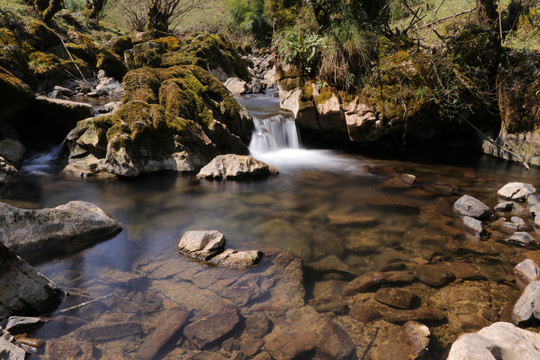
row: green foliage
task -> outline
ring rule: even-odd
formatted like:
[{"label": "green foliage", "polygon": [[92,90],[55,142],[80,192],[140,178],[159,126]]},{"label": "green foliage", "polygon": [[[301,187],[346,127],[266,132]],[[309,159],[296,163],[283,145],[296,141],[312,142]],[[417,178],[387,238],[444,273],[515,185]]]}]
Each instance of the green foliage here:
[{"label": "green foliage", "polygon": [[273,29],[272,29],[266,9],[266,0],[253,0],[249,1],[243,0],[230,0],[228,3],[229,10],[233,24],[246,33],[253,37],[253,39],[258,46],[268,46],[271,42]]},{"label": "green foliage", "polygon": [[307,74],[311,73],[312,71],[317,65],[321,49],[323,46],[324,40],[322,36],[315,34],[310,34],[304,35],[302,31],[292,31],[283,33],[281,38],[277,40],[277,44],[278,50],[284,62],[296,64]]},{"label": "green foliage", "polygon": [[78,12],[83,10],[85,5],[85,2],[82,0],[65,0],[65,7],[72,12]]}]

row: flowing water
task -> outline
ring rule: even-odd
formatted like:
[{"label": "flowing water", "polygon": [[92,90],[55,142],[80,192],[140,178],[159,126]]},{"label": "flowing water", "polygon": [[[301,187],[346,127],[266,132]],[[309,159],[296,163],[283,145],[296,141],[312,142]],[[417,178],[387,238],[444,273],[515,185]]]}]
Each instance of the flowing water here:
[{"label": "flowing water", "polygon": [[[275,244],[301,257],[309,269],[317,269],[317,262],[334,254],[350,275],[382,269],[395,256],[408,261],[433,261],[437,258],[473,262],[475,258],[465,251],[467,242],[477,241],[466,236],[452,212],[452,205],[461,194],[470,194],[493,207],[497,202],[496,191],[508,181],[524,181],[540,187],[538,170],[525,171],[521,167],[476,154],[469,154],[466,158],[456,159],[453,151],[441,161],[438,154],[432,154],[429,161],[375,159],[332,151],[302,149],[294,123],[287,115],[279,114],[275,99],[267,97],[245,98],[244,103],[258,119],[250,148],[255,156],[276,167],[281,174],[268,180],[253,182],[199,181],[192,176],[150,175],[128,180],[78,179],[58,174],[45,176],[44,157],[26,163],[24,179],[1,191],[2,201],[26,208],[54,207],[72,200],[85,200],[98,205],[121,221],[126,228],[117,236],[71,256],[40,260],[35,263],[40,271],[71,293],[52,317],[57,319],[66,314],[81,322],[130,320],[142,323],[144,332],[156,325],[152,322],[167,308],[171,298],[159,299],[156,286],[138,286],[147,280],[145,270],[148,265],[163,260],[163,256],[177,256],[177,244],[184,231],[198,229],[216,229],[224,233],[231,248],[252,247],[261,242]],[[308,271],[304,277],[308,298],[339,296],[342,286],[352,278],[327,268],[321,273]],[[145,337],[140,334],[120,339],[95,341],[94,358],[118,358],[107,354],[111,347],[120,347],[126,352],[134,351]],[[70,326],[64,321],[52,321],[31,334],[43,339],[69,338]],[[503,234],[494,233],[497,250],[509,260],[523,251],[502,244]],[[417,180],[411,187],[390,186],[388,181],[402,173],[414,174]],[[190,346],[185,342],[167,347],[178,358],[190,353]],[[499,259],[497,264],[509,269],[512,265]],[[220,271],[197,264],[205,272]],[[88,305],[66,310],[87,301],[95,301]],[[189,309],[202,316],[206,313],[199,309]]]}]

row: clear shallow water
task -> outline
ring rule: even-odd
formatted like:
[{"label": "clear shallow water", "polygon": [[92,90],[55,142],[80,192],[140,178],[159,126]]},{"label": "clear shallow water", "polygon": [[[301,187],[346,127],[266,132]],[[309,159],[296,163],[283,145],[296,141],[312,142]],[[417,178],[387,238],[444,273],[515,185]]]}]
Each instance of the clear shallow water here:
[{"label": "clear shallow water", "polygon": [[[280,176],[257,182],[222,182],[200,181],[191,176],[151,175],[129,180],[81,180],[58,175],[50,176],[28,175],[18,183],[1,191],[2,200],[17,206],[32,208],[53,207],[74,200],[84,200],[96,204],[120,220],[126,228],[119,235],[74,255],[58,259],[43,259],[36,264],[39,270],[72,293],[53,316],[61,315],[62,309],[113,293],[118,297],[128,299],[135,296],[131,288],[133,281],[109,281],[105,275],[115,271],[140,274],[140,264],[167,254],[176,254],[178,241],[185,231],[200,229],[216,229],[225,234],[229,246],[234,248],[259,242],[275,244],[300,256],[307,265],[335,254],[353,273],[360,274],[382,268],[389,250],[396,251],[404,257],[428,259],[437,256],[474,260],[455,253],[453,244],[467,241],[458,223],[452,223],[452,204],[462,194],[470,194],[493,207],[497,202],[496,191],[508,181],[526,181],[540,188],[538,169],[527,172],[519,166],[502,163],[494,159],[473,154],[466,159],[447,158],[448,165],[436,165],[423,162],[380,160],[328,151],[297,149],[287,149],[275,152],[254,154],[282,171]],[[164,305],[146,313],[134,312],[126,308],[125,301],[113,303],[106,299],[67,314],[89,321],[115,318],[120,314],[128,319],[146,323],[168,306]],[[412,188],[398,189],[385,186],[387,180],[402,173],[412,173],[418,178]],[[47,339],[55,338],[66,333],[59,325],[47,324],[32,335]],[[312,277],[307,279],[308,299],[317,295],[317,283],[325,279]],[[422,216],[428,208],[436,208],[442,214],[431,224]],[[127,352],[136,347],[137,341],[127,339],[121,345]],[[259,105],[259,116],[263,117],[264,99],[251,99]],[[152,306],[150,292],[146,292],[144,306]],[[504,251],[510,256],[522,250],[508,247]],[[271,106],[266,116],[276,114]],[[442,222],[447,228],[439,227]]]}]

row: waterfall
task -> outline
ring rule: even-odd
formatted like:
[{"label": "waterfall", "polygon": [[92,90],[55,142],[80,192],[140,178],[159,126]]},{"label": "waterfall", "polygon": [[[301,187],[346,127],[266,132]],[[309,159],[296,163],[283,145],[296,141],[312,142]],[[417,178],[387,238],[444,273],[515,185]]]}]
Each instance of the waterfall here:
[{"label": "waterfall", "polygon": [[293,115],[288,114],[284,115],[280,114],[263,120],[254,118],[255,131],[253,133],[249,148],[252,153],[260,154],[261,153],[275,152],[282,149],[301,149],[300,140]]},{"label": "waterfall", "polygon": [[55,146],[51,146],[48,150],[41,152],[23,161],[21,173],[46,174],[50,174],[55,172],[58,170],[60,157],[64,148],[65,143],[64,141],[60,144]]}]

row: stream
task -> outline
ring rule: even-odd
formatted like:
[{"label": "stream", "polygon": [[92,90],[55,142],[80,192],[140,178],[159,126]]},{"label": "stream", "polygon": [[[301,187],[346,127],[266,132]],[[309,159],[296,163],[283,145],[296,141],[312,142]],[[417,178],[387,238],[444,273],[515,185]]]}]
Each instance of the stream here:
[{"label": "stream", "polygon": [[[475,197],[492,207],[497,204],[497,190],[509,181],[527,182],[540,189],[539,169],[527,171],[519,166],[478,154],[459,157],[452,150],[415,159],[380,159],[328,150],[312,150],[303,148],[292,118],[279,112],[279,101],[274,97],[256,96],[240,100],[257,119],[255,132],[250,148],[254,156],[277,168],[281,175],[264,181],[248,182],[201,181],[192,176],[154,174],[127,180],[73,178],[59,173],[56,167],[48,167],[54,151],[23,166],[24,178],[0,193],[2,200],[12,205],[27,208],[55,207],[72,200],[91,201],[124,223],[124,230],[115,237],[71,256],[39,260],[34,263],[37,269],[71,294],[51,317],[62,320],[50,322],[30,334],[44,340],[69,339],[76,322],[87,324],[97,321],[130,321],[142,324],[142,330],[121,338],[77,339],[93,343],[94,349],[89,352],[81,348],[88,358],[119,359],[118,348],[127,353],[134,352],[162,315],[180,294],[163,294],[157,283],[171,278],[158,279],[146,271],[152,263],[166,262],[177,256],[177,244],[183,233],[189,230],[216,229],[226,235],[228,247],[255,249],[260,242],[276,245],[302,258],[305,268],[304,281],[306,301],[339,297],[342,289],[354,276],[383,269],[397,260],[407,264],[454,262],[472,264],[483,274],[485,285],[508,288],[508,299],[516,292],[511,283],[511,269],[526,250],[504,244],[505,232],[493,230],[489,241],[480,241],[467,235],[452,210],[453,204],[461,195],[467,194]],[[452,341],[459,331],[478,331],[488,320],[473,320],[466,324],[450,321],[431,328],[439,343],[430,350],[430,358],[441,359],[447,333]],[[155,358],[203,359],[186,339],[164,345]],[[351,336],[360,354],[367,348],[366,334],[358,334],[370,326],[339,314],[336,320]],[[417,176],[413,185],[404,187],[392,186],[390,180],[404,173]],[[415,286],[409,288],[419,292],[423,301],[437,299],[439,289]],[[195,303],[215,300],[204,298],[193,301],[192,321],[205,316],[210,312]],[[214,283],[212,275],[221,270],[194,263]],[[476,250],[479,245],[489,244],[495,252]],[[72,310],[65,309],[96,299],[102,299]],[[213,352],[222,351],[224,344],[208,348]],[[246,313],[252,310],[250,301],[245,302]],[[31,360],[43,356],[43,348]],[[329,263],[338,264],[339,268],[332,269]],[[179,301],[185,308],[192,303]]]}]

